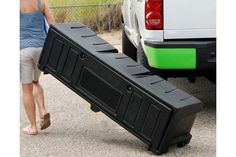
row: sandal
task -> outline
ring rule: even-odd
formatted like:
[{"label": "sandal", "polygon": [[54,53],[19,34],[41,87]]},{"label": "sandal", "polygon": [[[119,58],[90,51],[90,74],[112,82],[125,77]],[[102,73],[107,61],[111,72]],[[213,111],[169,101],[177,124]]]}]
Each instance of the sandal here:
[{"label": "sandal", "polygon": [[50,120],[50,115],[51,114],[47,113],[46,114],[45,113],[41,119],[40,127],[42,127],[39,129],[43,130],[49,127],[51,123]]},{"label": "sandal", "polygon": [[23,133],[30,135],[37,135],[38,133],[38,131],[33,132],[32,130],[31,132],[31,128],[32,127],[28,126],[22,129]]}]

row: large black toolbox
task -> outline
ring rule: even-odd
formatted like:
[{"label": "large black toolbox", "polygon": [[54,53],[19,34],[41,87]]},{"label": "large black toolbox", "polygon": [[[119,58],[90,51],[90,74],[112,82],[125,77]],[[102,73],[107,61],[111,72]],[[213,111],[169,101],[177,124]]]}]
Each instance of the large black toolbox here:
[{"label": "large black toolbox", "polygon": [[96,34],[83,24],[56,24],[51,26],[39,61],[39,68],[43,71],[48,72],[86,100],[91,103],[91,109],[95,111],[101,111],[130,132],[147,144],[149,149],[156,154],[161,154],[167,152],[170,145],[177,144],[177,146],[183,146],[189,142],[191,138],[190,131],[194,122],[197,112],[202,109],[202,105],[201,101],[183,91],[178,89],[166,81],[159,77],[151,74],[149,70],[138,64],[124,54],[119,52],[115,48],[105,41],[97,36]]}]

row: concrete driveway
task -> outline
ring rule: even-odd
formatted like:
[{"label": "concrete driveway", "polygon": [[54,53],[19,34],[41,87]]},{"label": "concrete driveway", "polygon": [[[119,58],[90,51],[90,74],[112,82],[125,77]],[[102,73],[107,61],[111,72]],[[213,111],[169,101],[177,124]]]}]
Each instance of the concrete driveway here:
[{"label": "concrete driveway", "polygon": [[[20,137],[20,153],[21,157],[101,157],[146,157],[157,156],[149,152],[148,152],[144,143],[127,131],[114,122],[102,113],[94,113],[89,109],[90,105],[84,100],[50,75],[43,75],[41,78],[41,82],[45,90],[45,96],[47,109],[51,114],[52,123],[51,127],[35,136],[27,136],[21,132]],[[190,93],[203,101],[205,105],[204,109],[198,115],[191,132],[193,136],[191,143],[182,148],[172,147],[169,150],[168,154],[163,154],[162,157],[174,157],[178,156],[185,157],[209,157],[216,156],[216,87],[205,79],[200,77],[195,84],[188,83],[187,79],[170,79],[169,81],[176,86]],[[121,32],[116,32],[112,33],[100,35],[106,40],[113,44],[116,48],[121,49]],[[21,129],[29,123],[23,108],[23,104],[20,105],[20,127]]]}]

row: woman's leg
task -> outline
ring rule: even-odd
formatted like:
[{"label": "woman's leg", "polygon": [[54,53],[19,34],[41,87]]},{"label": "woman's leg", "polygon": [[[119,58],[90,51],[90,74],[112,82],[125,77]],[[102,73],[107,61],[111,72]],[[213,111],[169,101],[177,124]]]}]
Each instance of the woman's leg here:
[{"label": "woman's leg", "polygon": [[44,92],[42,87],[39,83],[39,81],[33,81],[33,96],[35,101],[37,102],[39,109],[40,118],[44,117],[42,116],[46,114],[46,112],[44,100]]},{"label": "woman's leg", "polygon": [[30,122],[30,131],[33,132],[37,132],[36,120],[35,109],[35,103],[33,95],[33,84],[31,83],[27,84],[22,84],[22,94],[24,107],[27,115]]},{"label": "woman's leg", "polygon": [[33,94],[34,98],[37,103],[39,108],[40,120],[40,129],[43,130],[49,127],[51,123],[50,120],[50,114],[46,112],[44,101],[44,92],[42,87],[39,83],[38,81],[33,81]]}]

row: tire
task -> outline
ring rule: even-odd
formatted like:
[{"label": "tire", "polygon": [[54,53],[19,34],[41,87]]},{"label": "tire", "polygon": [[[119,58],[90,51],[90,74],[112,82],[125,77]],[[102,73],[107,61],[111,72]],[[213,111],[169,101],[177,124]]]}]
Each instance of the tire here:
[{"label": "tire", "polygon": [[135,61],[137,60],[137,48],[131,43],[126,34],[124,30],[124,27],[122,30],[122,52],[127,55],[127,56],[131,58]]},{"label": "tire", "polygon": [[140,42],[137,48],[137,63],[138,63],[149,69],[151,68],[148,63],[148,61],[146,57],[145,53],[142,47],[142,45]]},{"label": "tire", "polygon": [[216,84],[216,71],[211,72],[213,71],[209,72],[208,73],[206,76],[206,77],[211,83]]},{"label": "tire", "polygon": [[161,77],[166,80],[168,79],[167,75],[161,70],[159,70],[155,68],[150,67],[146,56],[144,51],[142,47],[142,45],[140,42],[137,48],[137,63],[141,64],[142,65],[151,71],[152,73],[157,75]]}]

